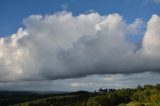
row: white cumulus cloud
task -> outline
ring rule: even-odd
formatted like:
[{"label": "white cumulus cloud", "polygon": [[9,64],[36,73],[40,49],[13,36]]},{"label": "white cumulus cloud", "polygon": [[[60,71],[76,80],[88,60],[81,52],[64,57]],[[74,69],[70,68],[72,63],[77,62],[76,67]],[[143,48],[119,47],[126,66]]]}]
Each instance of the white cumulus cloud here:
[{"label": "white cumulus cloud", "polygon": [[97,13],[81,14],[78,16],[73,16],[72,13],[63,11],[64,12],[59,12],[52,15],[32,15],[25,19],[24,22],[25,27],[20,29],[14,34],[9,37],[0,38],[0,81],[5,82],[9,81],[30,80],[51,80],[69,78],[77,77],[81,77],[93,74],[124,73],[133,73],[147,71],[159,71],[160,67],[158,63],[156,63],[160,61],[160,45],[159,41],[160,37],[160,17],[156,15],[152,16],[147,25],[147,29],[142,42],[142,48],[135,51],[136,45],[127,40],[126,37],[128,35],[132,36],[138,33],[144,23],[139,19],[135,19],[134,23],[126,23],[125,19],[120,15],[116,13],[115,14],[103,15],[103,16]]}]

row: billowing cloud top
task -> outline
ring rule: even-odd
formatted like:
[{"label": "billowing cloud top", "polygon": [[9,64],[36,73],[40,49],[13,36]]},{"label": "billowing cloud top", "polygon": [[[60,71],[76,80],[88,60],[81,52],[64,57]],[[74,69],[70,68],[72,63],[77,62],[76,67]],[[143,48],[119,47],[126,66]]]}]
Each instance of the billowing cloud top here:
[{"label": "billowing cloud top", "polygon": [[98,13],[82,14],[78,16],[73,16],[72,13],[66,12],[60,12],[55,14],[43,16],[39,15],[33,15],[29,17],[24,20],[25,28],[21,28],[14,34],[8,37],[0,38],[0,81],[6,82],[10,81],[29,80],[49,80],[69,78],[77,77],[81,77],[93,74],[121,73],[134,73],[148,71],[155,71],[159,72],[160,68],[160,17],[156,15],[153,15],[147,24],[146,31],[142,40],[141,47],[137,49],[136,45],[127,40],[125,36],[133,36],[138,34],[140,29],[145,25],[140,19],[136,19],[133,23],[126,23],[122,16],[118,14],[111,14],[102,16]]}]

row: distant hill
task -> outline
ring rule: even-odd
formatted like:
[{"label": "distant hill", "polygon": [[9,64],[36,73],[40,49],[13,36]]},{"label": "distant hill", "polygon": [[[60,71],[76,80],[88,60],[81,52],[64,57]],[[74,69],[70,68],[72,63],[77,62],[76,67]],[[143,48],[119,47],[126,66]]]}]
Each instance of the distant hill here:
[{"label": "distant hill", "polygon": [[29,101],[30,101],[43,98],[50,97],[50,96],[65,95],[69,93],[69,92],[53,91],[42,91],[44,92],[40,91],[0,91],[0,106],[7,106],[15,104],[24,102]]},{"label": "distant hill", "polygon": [[158,84],[154,86],[152,85],[144,85],[143,87],[139,85],[138,84],[137,88],[113,89],[99,89],[99,91],[92,92],[82,91],[67,93],[52,94],[29,92],[10,92],[6,91],[0,92],[4,96],[1,96],[0,102],[0,106],[46,106],[160,106],[160,84]]}]

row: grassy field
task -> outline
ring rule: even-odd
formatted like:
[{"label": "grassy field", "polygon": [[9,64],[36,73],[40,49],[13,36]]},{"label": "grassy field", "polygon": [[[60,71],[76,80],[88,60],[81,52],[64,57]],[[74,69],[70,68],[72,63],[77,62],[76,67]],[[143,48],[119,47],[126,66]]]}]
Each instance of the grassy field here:
[{"label": "grassy field", "polygon": [[13,105],[10,106],[75,106],[80,104],[83,103],[87,102],[88,99],[91,95],[88,93],[84,93],[86,94],[76,94],[78,95],[74,94],[72,94],[74,95],[70,94],[62,96],[57,96],[45,98],[32,101],[28,102],[21,103]]}]

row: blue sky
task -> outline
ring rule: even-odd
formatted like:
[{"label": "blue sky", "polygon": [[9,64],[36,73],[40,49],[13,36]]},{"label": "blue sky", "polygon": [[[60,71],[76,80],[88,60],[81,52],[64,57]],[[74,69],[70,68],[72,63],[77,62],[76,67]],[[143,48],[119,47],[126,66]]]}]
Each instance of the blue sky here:
[{"label": "blue sky", "polygon": [[9,35],[16,32],[18,28],[23,26],[23,19],[33,14],[52,14],[59,11],[66,10],[71,12],[75,15],[82,14],[80,13],[85,13],[90,10],[93,10],[100,13],[101,15],[105,15],[111,13],[118,13],[123,16],[126,20],[128,22],[130,22],[137,18],[140,18],[144,20],[142,21],[148,21],[152,14],[156,14],[159,15],[160,13],[160,7],[158,3],[156,3],[152,0],[1,0],[0,3],[0,37],[4,36]]}]

